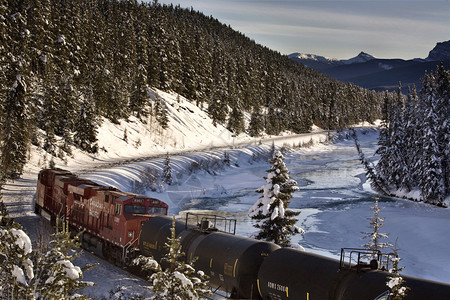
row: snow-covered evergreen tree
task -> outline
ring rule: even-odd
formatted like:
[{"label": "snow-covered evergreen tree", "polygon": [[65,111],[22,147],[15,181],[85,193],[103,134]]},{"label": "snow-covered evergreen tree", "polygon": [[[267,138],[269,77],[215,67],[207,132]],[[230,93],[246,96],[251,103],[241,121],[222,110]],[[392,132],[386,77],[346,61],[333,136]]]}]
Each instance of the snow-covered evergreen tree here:
[{"label": "snow-covered evergreen tree", "polygon": [[404,108],[404,103],[403,96],[401,92],[401,85],[399,85],[397,93],[392,106],[389,123],[390,145],[388,153],[388,158],[389,172],[385,174],[390,185],[394,186],[397,190],[401,188],[402,178],[406,168],[405,159],[405,150],[404,117],[403,118]]},{"label": "snow-covered evergreen tree", "polygon": [[224,153],[223,162],[226,166],[230,166],[231,164],[230,156],[229,152],[225,151]]},{"label": "snow-covered evergreen tree", "polygon": [[361,164],[363,165],[366,172],[366,177],[370,182],[372,188],[379,193],[386,195],[390,194],[389,190],[385,182],[382,177],[377,176],[375,168],[366,158],[359,144],[356,132],[353,128],[350,128],[352,138],[353,137],[356,148],[360,158]]},{"label": "snow-covered evergreen tree", "polygon": [[391,257],[391,262],[393,263],[393,267],[389,271],[392,275],[387,277],[388,280],[386,284],[390,289],[389,299],[396,300],[401,300],[405,298],[410,288],[404,285],[405,281],[399,273],[405,268],[403,267],[399,267],[399,263],[401,260],[398,255],[398,250],[395,246],[392,250],[393,250],[393,257]]},{"label": "snow-covered evergreen tree", "polygon": [[94,113],[94,108],[91,101],[92,99],[92,90],[88,89],[87,94],[90,95],[88,99],[84,99],[81,103],[74,130],[74,143],[81,149],[90,153],[97,153],[98,149],[97,138],[97,128],[98,126],[95,114]]},{"label": "snow-covered evergreen tree", "polygon": [[31,241],[22,229],[20,225],[12,221],[8,216],[9,214],[7,208],[2,199],[1,188],[0,190],[0,299],[28,299],[32,298],[32,291],[30,287],[30,281],[34,278],[33,265],[31,259],[32,246]]},{"label": "snow-covered evergreen tree", "polygon": [[385,174],[389,169],[389,156],[391,144],[389,122],[390,124],[390,117],[391,99],[389,93],[385,92],[383,100],[382,117],[382,121],[378,141],[378,148],[375,153],[381,156],[376,166],[376,172],[379,182],[387,182],[386,180],[387,174]]},{"label": "snow-covered evergreen tree", "polygon": [[296,181],[290,178],[289,171],[284,162],[284,158],[280,151],[276,150],[273,155],[273,158],[269,161],[273,166],[267,171],[268,175],[265,177],[266,183],[256,191],[263,194],[249,210],[249,216],[256,221],[254,227],[260,230],[255,236],[257,239],[261,239],[273,242],[282,246],[290,246],[290,236],[299,233],[305,232],[295,225],[297,221],[295,217],[301,213],[287,210],[293,193],[299,189]]},{"label": "snow-covered evergreen tree", "polygon": [[227,128],[232,132],[238,135],[244,131],[245,130],[245,126],[243,110],[241,106],[240,101],[234,101],[236,102],[232,104],[232,108],[233,107],[229,116]]},{"label": "snow-covered evergreen tree", "polygon": [[384,218],[381,218],[379,214],[382,208],[378,207],[378,197],[375,197],[374,207],[373,205],[371,208],[373,211],[373,217],[367,218],[370,222],[369,224],[369,228],[372,229],[370,232],[361,232],[364,236],[360,239],[368,239],[369,241],[361,246],[368,250],[376,252],[384,248],[393,246],[387,242],[381,242],[381,239],[385,239],[388,238],[389,234],[380,232],[381,227],[383,227],[384,223]]},{"label": "snow-covered evergreen tree", "polygon": [[38,299],[88,299],[87,297],[76,294],[76,292],[90,286],[95,284],[91,282],[82,281],[83,273],[95,266],[93,265],[87,265],[82,268],[74,265],[72,261],[82,253],[78,250],[80,246],[79,235],[72,238],[67,225],[63,222],[63,226],[60,230],[57,225],[55,233],[48,249],[43,248],[41,253],[35,253],[36,277],[36,294]]},{"label": "snow-covered evergreen tree", "polygon": [[0,151],[1,155],[0,160],[0,172],[5,178],[12,179],[18,178],[21,174],[27,159],[28,148],[31,137],[31,128],[27,98],[27,85],[22,74],[18,74],[15,79],[5,99],[1,99],[0,114]]},{"label": "snow-covered evergreen tree", "polygon": [[251,116],[248,130],[249,134],[253,137],[256,137],[263,133],[264,129],[264,122],[263,115],[261,111],[260,105],[255,105],[253,108]]},{"label": "snow-covered evergreen tree", "polygon": [[409,92],[405,105],[399,91],[394,104],[386,92],[385,97],[385,103],[383,109],[383,119],[378,142],[379,146],[375,154],[381,155],[376,167],[376,177],[378,182],[385,182],[386,190],[390,190],[389,195],[401,190],[408,192],[415,190],[420,192],[422,201],[441,206],[450,206],[449,198],[450,192],[450,167],[448,162],[450,154],[450,123],[448,117],[450,113],[450,72],[441,64],[434,73],[425,75],[423,81],[423,87],[417,98],[415,90]]},{"label": "snow-covered evergreen tree", "polygon": [[443,206],[445,198],[449,192],[449,181],[448,177],[449,173],[448,159],[450,155],[449,150],[450,136],[449,132],[450,128],[449,116],[450,98],[449,88],[450,76],[450,72],[441,65],[434,74],[427,75],[424,79],[424,87],[421,92],[422,101],[425,103],[425,107],[422,125],[423,134],[422,139],[423,155],[417,165],[419,169],[419,184],[422,196],[425,201]]},{"label": "snow-covered evergreen tree", "polygon": [[180,242],[181,238],[176,238],[175,227],[175,218],[174,216],[171,230],[171,234],[168,238],[165,247],[167,252],[160,262],[168,267],[163,270],[159,264],[152,258],[141,256],[134,260],[134,263],[141,266],[145,270],[149,270],[156,271],[148,278],[153,284],[153,288],[154,296],[150,299],[159,300],[190,300],[199,299],[204,295],[208,295],[212,292],[208,289],[207,282],[208,276],[202,271],[197,271],[190,265],[195,262],[185,263],[185,253],[181,251],[181,246]]},{"label": "snow-covered evergreen tree", "polygon": [[171,165],[169,154],[170,153],[167,153],[165,159],[163,169],[163,182],[169,185],[172,185],[173,183],[173,171]]},{"label": "snow-covered evergreen tree", "polygon": [[83,272],[93,267],[90,264],[81,269],[70,262],[81,253],[74,249],[79,246],[66,229],[57,232],[54,239],[47,248],[34,249],[30,239],[19,224],[8,218],[8,212],[0,198],[0,299],[78,299],[89,299],[74,292],[93,285],[93,283],[81,281]]},{"label": "snow-covered evergreen tree", "polygon": [[411,165],[413,165],[420,155],[420,153],[418,153],[416,143],[420,136],[418,133],[417,119],[414,114],[417,106],[417,95],[415,85],[412,90],[408,88],[408,94],[405,103],[404,122],[403,126],[404,128],[403,132],[405,137],[404,140],[404,157],[405,163],[404,168],[402,171],[401,188],[409,192],[416,185],[415,180],[416,176],[414,170],[409,169]]},{"label": "snow-covered evergreen tree", "polygon": [[155,100],[155,104],[154,108],[155,112],[154,112],[156,120],[157,120],[160,126],[164,129],[166,129],[168,126],[169,121],[168,116],[167,110],[165,105],[159,96],[157,95]]},{"label": "snow-covered evergreen tree", "polygon": [[34,278],[34,267],[31,259],[32,251],[32,245],[30,239],[19,224],[13,222],[13,223],[7,226],[0,226],[0,299],[34,299],[32,287],[32,281]]},{"label": "snow-covered evergreen tree", "polygon": [[9,217],[9,213],[5,204],[3,201],[2,196],[2,184],[0,181],[0,226],[6,226],[9,222],[10,224],[11,218]]}]

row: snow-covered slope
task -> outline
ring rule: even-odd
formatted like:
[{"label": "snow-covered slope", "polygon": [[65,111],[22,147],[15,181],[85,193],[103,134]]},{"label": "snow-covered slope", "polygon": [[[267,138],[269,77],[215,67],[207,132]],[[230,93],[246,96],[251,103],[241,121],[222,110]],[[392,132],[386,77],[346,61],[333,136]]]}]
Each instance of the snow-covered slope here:
[{"label": "snow-covered slope", "polygon": [[[243,135],[236,137],[222,124],[212,125],[212,121],[207,114],[207,106],[202,109],[178,94],[164,92],[154,89],[149,92],[153,101],[160,101],[167,108],[169,123],[167,129],[163,130],[153,116],[149,116],[146,120],[142,121],[134,117],[130,117],[128,121],[123,120],[118,124],[114,124],[107,120],[103,120],[98,136],[99,154],[93,157],[94,161],[99,162],[120,160],[146,156],[151,156],[168,152],[189,151],[215,147],[221,147],[252,140],[248,135]],[[75,161],[82,161],[86,158],[86,154],[76,150]],[[126,139],[124,138],[126,130]]]}]

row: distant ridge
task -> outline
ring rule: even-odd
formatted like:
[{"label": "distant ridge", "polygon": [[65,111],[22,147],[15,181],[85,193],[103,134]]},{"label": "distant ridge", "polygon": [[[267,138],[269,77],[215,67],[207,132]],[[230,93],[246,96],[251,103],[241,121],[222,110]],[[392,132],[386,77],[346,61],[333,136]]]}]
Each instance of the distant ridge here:
[{"label": "distant ridge", "polygon": [[341,60],[310,54],[293,53],[287,57],[309,68],[314,69],[330,77],[343,81],[351,82],[363,87],[379,91],[384,90],[396,90],[400,81],[405,94],[409,86],[415,85],[418,90],[422,87],[421,79],[427,71],[434,70],[442,60],[448,69],[450,58],[450,41],[439,42],[436,45],[429,53],[428,57],[424,59],[418,58],[409,60],[397,59],[379,59],[365,52],[361,52],[355,57],[345,60]]},{"label": "distant ridge", "polygon": [[369,61],[376,58],[371,55],[364,52],[360,52],[357,56],[346,60],[342,60],[311,54],[295,53],[288,55],[289,58],[302,64],[312,69],[319,71],[328,69],[332,67],[357,63],[361,63]]}]

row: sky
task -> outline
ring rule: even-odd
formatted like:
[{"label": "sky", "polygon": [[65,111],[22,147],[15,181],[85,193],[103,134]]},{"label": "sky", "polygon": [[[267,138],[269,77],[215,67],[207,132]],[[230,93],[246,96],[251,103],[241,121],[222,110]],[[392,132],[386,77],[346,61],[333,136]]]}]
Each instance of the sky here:
[{"label": "sky", "polygon": [[430,50],[439,42],[450,40],[450,0],[332,0],[326,1],[318,0],[312,1],[298,0],[157,0],[161,4],[179,5],[184,8],[192,8],[216,19],[249,37],[259,44],[266,46],[283,54],[290,54],[296,52],[320,55],[333,58],[346,59],[356,56],[359,52],[364,51],[378,58],[400,58],[407,59],[427,57]]}]

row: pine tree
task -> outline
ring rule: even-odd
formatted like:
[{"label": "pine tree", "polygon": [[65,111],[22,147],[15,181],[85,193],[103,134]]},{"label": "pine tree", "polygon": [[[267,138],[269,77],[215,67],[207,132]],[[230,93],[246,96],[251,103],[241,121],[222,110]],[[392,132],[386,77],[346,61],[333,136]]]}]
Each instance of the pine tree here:
[{"label": "pine tree", "polygon": [[449,91],[450,73],[441,64],[434,73],[425,75],[423,81],[423,87],[417,98],[415,90],[409,92],[404,107],[399,88],[395,103],[391,104],[387,92],[385,96],[385,104],[383,108],[383,122],[380,131],[377,153],[381,156],[376,167],[378,182],[385,181],[388,188],[398,190],[403,189],[407,191],[420,190],[422,201],[441,206],[449,206],[445,201],[449,194],[449,171],[448,157],[450,153],[450,123],[448,119],[450,103]]},{"label": "pine tree", "polygon": [[3,190],[1,183],[0,186],[0,226],[6,226],[7,223],[9,223],[10,218],[8,217],[9,213],[5,204],[4,203],[2,198],[3,196],[1,191]]},{"label": "pine tree", "polygon": [[244,115],[242,111],[242,108],[240,104],[240,101],[236,101],[233,106],[232,110],[229,116],[227,128],[232,132],[238,135],[243,132],[244,132],[245,128],[244,121]]},{"label": "pine tree", "polygon": [[280,119],[278,114],[276,110],[271,106],[269,106],[267,115],[266,116],[266,133],[270,135],[278,135],[280,132]]},{"label": "pine tree", "polygon": [[134,260],[134,263],[142,266],[144,270],[151,270],[156,271],[148,278],[153,284],[153,288],[154,296],[150,299],[159,300],[190,300],[199,299],[204,295],[210,295],[211,293],[207,286],[207,282],[208,276],[202,271],[197,271],[190,265],[195,262],[185,263],[185,253],[181,251],[181,237],[176,238],[175,227],[175,218],[174,216],[171,230],[171,234],[164,246],[167,252],[162,259],[161,263],[168,266],[165,270],[152,258],[141,256]]},{"label": "pine tree", "polygon": [[450,97],[449,88],[450,72],[441,65],[437,70],[436,73],[425,76],[421,93],[422,100],[425,105],[423,120],[421,124],[423,132],[423,136],[421,140],[423,149],[423,155],[420,161],[417,162],[417,168],[420,168],[419,179],[419,185],[421,189],[421,194],[424,201],[440,205],[444,205],[445,198],[449,193],[449,181],[448,176],[449,172],[449,168],[448,164],[450,136],[449,132],[450,126],[448,120]]},{"label": "pine tree", "polygon": [[71,261],[81,253],[74,250],[74,247],[79,247],[79,243],[72,239],[68,230],[59,231],[55,234],[55,238],[50,244],[50,248],[33,249],[33,247],[30,239],[19,224],[13,221],[4,222],[8,211],[1,209],[0,215],[0,299],[89,299],[85,296],[81,296],[73,293],[92,285],[94,283],[81,281],[83,272],[93,267],[92,265],[88,265],[83,268],[74,265]]},{"label": "pine tree", "polygon": [[0,185],[0,299],[34,299],[31,284],[34,277],[33,263],[31,259],[32,255],[32,245],[30,239],[23,230],[21,225],[15,222],[10,218],[7,208],[2,199],[2,185]]},{"label": "pine tree", "polygon": [[173,180],[172,169],[169,154],[167,151],[166,155],[163,168],[163,182],[169,185],[171,185],[173,184]]},{"label": "pine tree", "polygon": [[16,179],[21,175],[25,164],[31,136],[31,127],[30,120],[27,109],[27,86],[21,74],[18,74],[16,79],[8,95],[1,111],[0,148],[1,157],[0,166],[2,176],[9,179]]},{"label": "pine tree", "polygon": [[389,169],[387,180],[391,186],[395,186],[397,190],[401,188],[404,172],[406,168],[405,155],[406,147],[405,149],[404,118],[404,102],[401,90],[401,85],[399,85],[394,104],[392,105],[391,116],[389,123],[390,145],[388,153]]},{"label": "pine tree", "polygon": [[26,235],[21,226],[17,223],[13,222],[12,224],[6,227],[0,225],[0,299],[34,299],[34,297],[31,285],[34,277],[34,272],[33,263],[31,259],[32,251],[32,246],[30,238]]},{"label": "pine tree", "polygon": [[440,190],[442,191],[440,198],[441,203],[444,203],[444,198],[450,195],[450,153],[450,123],[449,119],[450,111],[450,70],[445,70],[443,61],[436,71],[436,91],[435,95],[436,99],[436,109],[438,117],[438,125],[437,132],[439,144],[439,152],[441,156],[443,185]]},{"label": "pine tree", "polygon": [[375,191],[384,195],[389,195],[390,193],[389,189],[386,184],[382,177],[376,175],[375,166],[372,165],[366,158],[360,147],[357,137],[356,131],[351,127],[350,131],[356,147],[362,165],[363,165],[366,172],[366,177],[370,182],[371,186]]},{"label": "pine tree", "polygon": [[396,300],[400,300],[405,299],[403,298],[407,296],[407,292],[411,289],[405,285],[405,281],[399,273],[405,268],[403,267],[399,267],[399,263],[401,260],[398,255],[398,250],[396,246],[392,248],[393,252],[393,257],[391,257],[391,261],[393,264],[393,268],[388,271],[393,275],[387,277],[388,281],[386,284],[390,289],[389,299]]},{"label": "pine tree", "polygon": [[380,210],[384,208],[379,208],[378,203],[378,197],[375,198],[374,206],[370,208],[373,210],[373,217],[368,218],[366,219],[370,220],[369,227],[373,230],[369,232],[361,232],[364,236],[360,239],[369,239],[368,243],[361,245],[366,249],[373,252],[375,256],[376,252],[384,248],[393,246],[387,242],[381,242],[381,239],[389,238],[387,233],[380,233],[381,226],[382,228],[384,224],[384,218],[379,217]]},{"label": "pine tree", "polygon": [[253,111],[252,112],[248,130],[250,136],[255,137],[259,136],[264,130],[264,123],[263,116],[261,112],[261,109],[259,105],[257,105],[253,107]]},{"label": "pine tree", "polygon": [[123,134],[123,139],[127,144],[128,142],[128,135],[127,128],[125,128]]},{"label": "pine tree", "polygon": [[54,240],[50,241],[50,246],[46,251],[44,246],[40,255],[35,255],[36,277],[36,292],[39,296],[39,299],[89,299],[85,296],[81,296],[75,293],[76,292],[90,286],[94,286],[94,283],[82,281],[83,276],[83,272],[92,269],[95,265],[88,264],[82,268],[75,266],[72,262],[75,258],[79,257],[82,252],[77,250],[80,246],[79,238],[80,234],[72,238],[67,224],[62,222],[63,227],[59,229],[58,224],[61,222],[57,222],[56,233],[52,235]]},{"label": "pine tree", "polygon": [[[79,111],[77,119],[74,130],[74,143],[81,149],[89,153],[97,153],[98,149],[97,140],[97,126],[96,117],[94,114],[94,109],[91,102],[90,103],[91,98],[90,97],[82,102]],[[92,96],[92,92],[88,91],[87,93]]]},{"label": "pine tree", "polygon": [[156,99],[155,100],[155,117],[161,127],[164,129],[168,128],[168,124],[169,122],[167,110],[165,105],[159,96],[157,95]]},{"label": "pine tree", "polygon": [[6,205],[3,201],[3,193],[2,195],[3,185],[4,184],[1,180],[0,182],[0,228],[2,227],[7,228],[12,224],[13,220],[13,219],[9,217],[9,213]]},{"label": "pine tree", "polygon": [[420,151],[417,151],[416,143],[419,138],[417,131],[417,119],[414,114],[417,106],[417,98],[416,91],[414,86],[412,92],[409,88],[407,98],[405,103],[404,122],[403,126],[404,128],[404,158],[405,164],[402,173],[401,188],[405,189],[407,192],[411,191],[413,187],[417,186],[416,174],[415,169],[411,168],[414,164],[416,160],[420,157]]},{"label": "pine tree", "polygon": [[387,187],[390,183],[387,181],[390,164],[389,161],[389,155],[391,146],[390,121],[391,99],[388,93],[386,91],[383,98],[382,121],[378,141],[378,147],[375,153],[381,156],[376,166],[376,173],[378,178],[377,181],[380,182],[386,182]]},{"label": "pine tree", "polygon": [[224,152],[223,162],[226,166],[230,166],[231,164],[230,156],[229,152],[225,151]]},{"label": "pine tree", "polygon": [[266,184],[256,191],[263,194],[249,210],[249,216],[256,221],[255,228],[260,229],[255,238],[274,242],[279,245],[287,247],[290,246],[290,236],[299,233],[305,232],[294,224],[298,221],[294,217],[301,214],[288,209],[293,193],[299,189],[296,185],[296,181],[290,178],[288,170],[284,162],[284,158],[280,151],[275,151],[271,160],[272,167],[268,170],[268,174],[265,178]]}]

